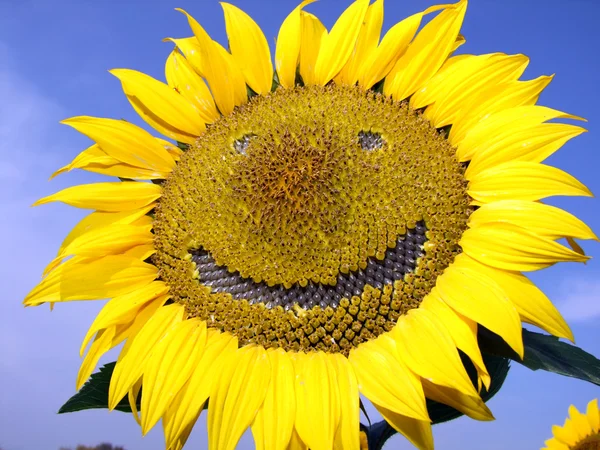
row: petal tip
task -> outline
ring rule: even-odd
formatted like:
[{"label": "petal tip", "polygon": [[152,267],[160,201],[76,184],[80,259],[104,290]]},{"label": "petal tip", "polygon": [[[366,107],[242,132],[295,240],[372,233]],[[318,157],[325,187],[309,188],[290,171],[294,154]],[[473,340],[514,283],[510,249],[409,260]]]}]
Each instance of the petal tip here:
[{"label": "petal tip", "polygon": [[40,199],[31,204],[31,207],[33,207],[37,206],[51,202],[52,201],[48,198],[50,197],[44,197]]}]

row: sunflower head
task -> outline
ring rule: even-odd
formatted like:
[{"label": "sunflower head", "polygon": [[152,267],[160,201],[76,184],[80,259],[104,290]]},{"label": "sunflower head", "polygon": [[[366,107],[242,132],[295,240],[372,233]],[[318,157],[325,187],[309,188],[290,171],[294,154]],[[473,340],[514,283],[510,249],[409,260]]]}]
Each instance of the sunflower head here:
[{"label": "sunflower head", "polygon": [[557,425],[553,426],[552,430],[554,437],[546,441],[545,446],[543,450],[596,450],[600,449],[600,410],[598,406],[598,400],[594,399],[588,403],[586,413],[580,413],[574,405],[569,406],[569,416],[562,427]]},{"label": "sunflower head", "polygon": [[[592,195],[587,188],[568,174],[541,162],[584,129],[570,124],[545,123],[553,118],[578,118],[534,103],[552,77],[519,80],[529,60],[520,54],[453,55],[465,41],[459,33],[468,1],[432,7],[399,22],[381,38],[384,0],[352,2],[329,31],[306,8],[308,0],[291,11],[279,30],[273,67],[268,41],[254,21],[237,7],[223,3],[229,48],[213,41],[200,24],[183,10],[194,36],[177,40],[165,66],[166,84],[132,69],[112,69],[136,113],[168,141],[123,120],[80,116],[64,121],[95,142],[58,173],[80,168],[122,180],[72,187],[39,200],[36,204],[60,201],[93,211],[66,238],[40,284],[25,298],[25,305],[110,298],[83,340],[82,355],[90,343],[78,377],[78,388],[87,379],[103,353],[125,341],[110,383],[109,406],[112,410],[126,395],[144,434],[162,418],[168,449],[181,449],[208,399],[209,449],[233,449],[246,428],[251,427],[258,448],[359,449],[359,392],[371,401],[389,423],[422,450],[434,447],[426,398],[444,403],[478,420],[494,418],[478,393],[492,382],[476,340],[479,326],[499,335],[522,357],[522,320],[560,337],[572,338],[571,331],[551,302],[522,274],[561,262],[588,260],[574,239],[597,239],[581,220],[540,200],[553,195]],[[459,350],[471,360],[477,373],[474,387],[463,365]],[[556,242],[566,237],[572,249]]]}]

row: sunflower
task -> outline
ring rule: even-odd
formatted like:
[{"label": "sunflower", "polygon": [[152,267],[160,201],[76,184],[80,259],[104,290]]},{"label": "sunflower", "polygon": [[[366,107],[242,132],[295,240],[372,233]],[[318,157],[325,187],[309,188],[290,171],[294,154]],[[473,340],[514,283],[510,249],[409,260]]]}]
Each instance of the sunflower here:
[{"label": "sunflower", "polygon": [[[273,66],[267,40],[255,22],[237,7],[223,3],[229,50],[219,45],[183,10],[194,36],[180,39],[166,38],[176,46],[165,62],[166,84],[132,69],[112,69],[136,113],[170,142],[124,120],[80,116],[63,121],[95,142],[58,173],[78,168],[121,179],[71,187],[39,200],[36,205],[57,201],[93,211],[69,233],[39,284],[25,298],[25,305],[108,298],[81,345],[81,354],[89,346],[76,381],[79,389],[105,352],[124,342],[111,379],[108,404],[112,410],[126,396],[145,435],[161,418],[168,450],[182,448],[207,401],[209,449],[232,449],[249,426],[259,449],[359,449],[359,396],[369,399],[389,424],[422,450],[434,448],[426,398],[447,404],[477,420],[494,419],[478,392],[491,381],[476,340],[479,325],[501,336],[522,357],[522,322],[533,324],[557,336],[573,340],[569,327],[545,295],[522,274],[565,261],[585,262],[588,258],[573,239],[598,239],[579,218],[539,201],[552,195],[591,196],[591,192],[571,175],[541,162],[585,129],[548,120],[578,117],[534,104],[552,76],[520,81],[529,59],[521,54],[452,55],[465,40],[459,33],[468,1],[436,6],[400,21],[381,38],[384,0],[352,2],[328,32],[318,18],[304,10],[306,0],[288,15],[278,33]],[[469,357],[478,373],[475,388],[461,362],[459,350]],[[437,15],[421,28],[421,21],[433,12]],[[557,242],[566,237],[572,249]]]},{"label": "sunflower", "polygon": [[586,414],[581,414],[573,404],[569,408],[569,412],[570,418],[566,419],[564,425],[561,427],[557,425],[553,426],[552,430],[554,437],[545,442],[546,447],[541,450],[596,450],[600,449],[600,410],[598,404],[598,398],[588,402]]}]

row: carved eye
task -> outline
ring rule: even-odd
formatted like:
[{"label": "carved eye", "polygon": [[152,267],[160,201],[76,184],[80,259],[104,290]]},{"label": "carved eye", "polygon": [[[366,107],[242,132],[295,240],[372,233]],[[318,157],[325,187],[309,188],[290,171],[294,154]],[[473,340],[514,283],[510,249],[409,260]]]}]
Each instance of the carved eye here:
[{"label": "carved eye", "polygon": [[239,139],[235,140],[233,144],[233,148],[240,154],[242,155],[246,155],[246,151],[249,145],[251,140],[255,135],[251,134],[247,134],[245,135]]},{"label": "carved eye", "polygon": [[360,144],[363,150],[371,151],[382,148],[385,142],[382,137],[380,133],[369,131],[360,131],[358,134]]}]

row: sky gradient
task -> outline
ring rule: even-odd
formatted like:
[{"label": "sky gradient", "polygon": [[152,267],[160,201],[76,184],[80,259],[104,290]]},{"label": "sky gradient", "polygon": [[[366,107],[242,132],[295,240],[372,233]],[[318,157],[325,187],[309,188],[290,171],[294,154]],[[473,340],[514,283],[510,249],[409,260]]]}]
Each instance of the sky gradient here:
[{"label": "sky gradient", "polygon": [[[143,126],[122,93],[119,81],[107,72],[112,68],[133,68],[163,80],[164,61],[173,45],[161,42],[164,37],[185,37],[191,35],[184,17],[173,9],[181,6],[197,18],[216,41],[225,42],[225,29],[220,5],[214,0],[78,0],[0,0],[0,178],[2,185],[0,235],[4,256],[0,263],[4,291],[0,305],[0,446],[4,450],[55,450],[62,446],[93,445],[106,441],[133,450],[164,448],[160,425],[143,438],[131,416],[119,412],[91,411],[57,416],[58,407],[74,393],[81,341],[103,302],[82,302],[58,305],[51,314],[47,306],[23,309],[21,301],[38,280],[46,264],[53,258],[63,237],[85,212],[60,204],[29,208],[35,200],[73,184],[100,181],[103,177],[77,171],[47,182],[49,175],[89,145],[87,138],[58,123],[61,119],[77,115],[123,118]],[[556,73],[555,79],[539,99],[541,104],[587,118],[589,132],[570,142],[547,162],[575,175],[595,193],[600,193],[599,165],[600,123],[598,83],[600,29],[597,24],[600,3],[595,0],[472,0],[462,32],[468,40],[458,53],[524,53],[532,59],[523,79]],[[514,363],[503,390],[489,403],[497,421],[484,423],[465,418],[433,427],[437,450],[526,450],[540,448],[551,435],[551,425],[563,422],[571,402],[581,409],[600,394],[600,387],[546,373],[534,373]],[[600,357],[600,244],[583,242],[586,252],[597,257],[587,264],[563,264],[532,275],[532,279],[550,296],[571,324],[578,345]],[[263,29],[272,47],[281,22],[297,3],[293,1],[240,0],[234,3],[250,14]],[[547,202],[571,211],[600,233],[600,203],[594,198],[555,198]],[[384,31],[399,20],[434,3],[430,0],[386,0]],[[330,27],[349,2],[338,0],[324,0],[306,7]],[[206,434],[204,415],[194,430],[188,448],[205,448]],[[388,443],[387,449],[412,449],[404,438],[397,436]],[[241,449],[254,448],[250,435],[243,437]],[[101,363],[116,359],[115,351],[105,356]]]}]

